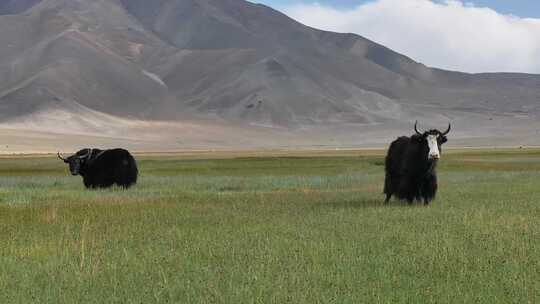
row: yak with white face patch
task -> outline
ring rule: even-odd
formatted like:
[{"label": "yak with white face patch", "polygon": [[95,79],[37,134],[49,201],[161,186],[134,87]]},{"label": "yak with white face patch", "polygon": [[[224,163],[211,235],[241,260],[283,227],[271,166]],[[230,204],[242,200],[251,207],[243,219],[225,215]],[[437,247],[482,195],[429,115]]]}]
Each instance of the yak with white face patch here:
[{"label": "yak with white face patch", "polygon": [[429,146],[429,151],[428,158],[434,160],[434,159],[438,159],[440,158],[440,154],[438,144],[438,135],[428,135],[427,138],[428,148]]},{"label": "yak with white face patch", "polygon": [[414,129],[416,133],[409,137],[405,136],[400,137],[391,143],[386,159],[385,166],[386,174],[384,190],[386,197],[385,202],[388,202],[393,195],[400,199],[407,200],[410,204],[415,200],[423,200],[425,204],[429,204],[435,197],[438,185],[436,171],[436,167],[441,155],[441,147],[447,140],[446,135],[450,132],[451,126],[444,132],[435,129],[422,132],[418,131],[416,122]]}]

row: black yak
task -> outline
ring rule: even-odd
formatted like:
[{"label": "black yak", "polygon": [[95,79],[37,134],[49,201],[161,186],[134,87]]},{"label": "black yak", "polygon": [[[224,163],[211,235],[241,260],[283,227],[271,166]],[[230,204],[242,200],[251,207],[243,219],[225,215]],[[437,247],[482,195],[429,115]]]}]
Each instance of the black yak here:
[{"label": "black yak", "polygon": [[124,188],[128,188],[136,183],[138,175],[138,169],[134,158],[127,150],[121,149],[99,150],[101,149],[84,149],[71,156],[64,158],[58,152],[58,157],[65,162],[69,164],[69,168],[72,175],[82,175],[85,188],[104,188],[109,187],[115,184]]},{"label": "black yak", "polygon": [[384,190],[386,197],[385,203],[387,203],[394,194],[398,199],[406,200],[410,205],[415,200],[423,200],[424,204],[429,204],[435,197],[437,190],[437,185],[436,166],[441,154],[441,147],[447,140],[446,136],[451,130],[451,124],[444,133],[437,130],[430,130],[422,133],[418,131],[417,122],[414,127],[416,134],[409,137],[403,136],[396,139],[391,144],[386,157],[385,166],[386,172]]}]

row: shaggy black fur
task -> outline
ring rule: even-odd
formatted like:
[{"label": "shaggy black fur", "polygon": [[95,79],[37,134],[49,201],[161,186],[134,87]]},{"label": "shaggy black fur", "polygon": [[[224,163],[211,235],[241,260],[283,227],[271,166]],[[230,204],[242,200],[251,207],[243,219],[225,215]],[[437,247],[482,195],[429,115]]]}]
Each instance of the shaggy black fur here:
[{"label": "shaggy black fur", "polygon": [[115,184],[124,188],[128,188],[137,182],[138,172],[136,162],[132,155],[127,150],[121,149],[112,149],[108,150],[92,149],[84,149],[79,151],[75,154],[65,159],[59,156],[64,162],[69,164],[70,171],[72,175],[82,175],[85,188],[104,188],[109,187]]},{"label": "shaggy black fur", "polygon": [[427,135],[436,135],[440,153],[442,153],[441,146],[447,141],[447,137],[438,130],[431,130],[420,134],[416,134],[410,137],[400,137],[391,143],[386,158],[385,167],[386,175],[384,189],[386,196],[386,204],[394,194],[399,199],[406,200],[410,205],[415,200],[419,201],[423,200],[424,204],[428,204],[435,198],[437,190],[437,177],[436,173],[437,159],[428,159],[429,147],[427,141]]}]

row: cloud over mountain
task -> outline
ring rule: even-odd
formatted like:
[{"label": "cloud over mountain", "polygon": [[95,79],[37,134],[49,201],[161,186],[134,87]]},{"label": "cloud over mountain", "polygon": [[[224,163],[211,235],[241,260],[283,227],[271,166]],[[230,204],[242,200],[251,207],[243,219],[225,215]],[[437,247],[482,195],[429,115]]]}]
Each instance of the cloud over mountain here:
[{"label": "cloud over mountain", "polygon": [[426,65],[445,69],[476,73],[481,72],[511,72],[540,73],[540,19],[524,18],[501,14],[489,8],[484,8],[451,0],[434,2],[429,0],[376,0],[349,10],[337,9],[319,4],[290,6],[284,10],[291,17],[309,26],[331,31],[356,33],[399,52],[406,54]]}]

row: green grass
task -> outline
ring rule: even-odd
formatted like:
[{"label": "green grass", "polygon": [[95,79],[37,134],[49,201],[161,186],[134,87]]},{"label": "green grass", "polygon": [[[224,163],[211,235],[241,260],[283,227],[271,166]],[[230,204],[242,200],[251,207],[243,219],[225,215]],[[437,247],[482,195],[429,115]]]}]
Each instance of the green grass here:
[{"label": "green grass", "polygon": [[138,156],[141,175],[138,185],[128,191],[118,189],[91,191],[84,190],[80,177],[70,177],[64,164],[52,157],[0,158],[0,303],[472,303],[538,303],[540,299],[540,150],[506,150],[502,151],[446,151],[439,167],[440,192],[430,207],[394,202],[386,206],[382,204],[383,154],[374,152],[310,153],[287,156],[282,153],[255,155],[208,155],[204,158],[178,155]]}]

